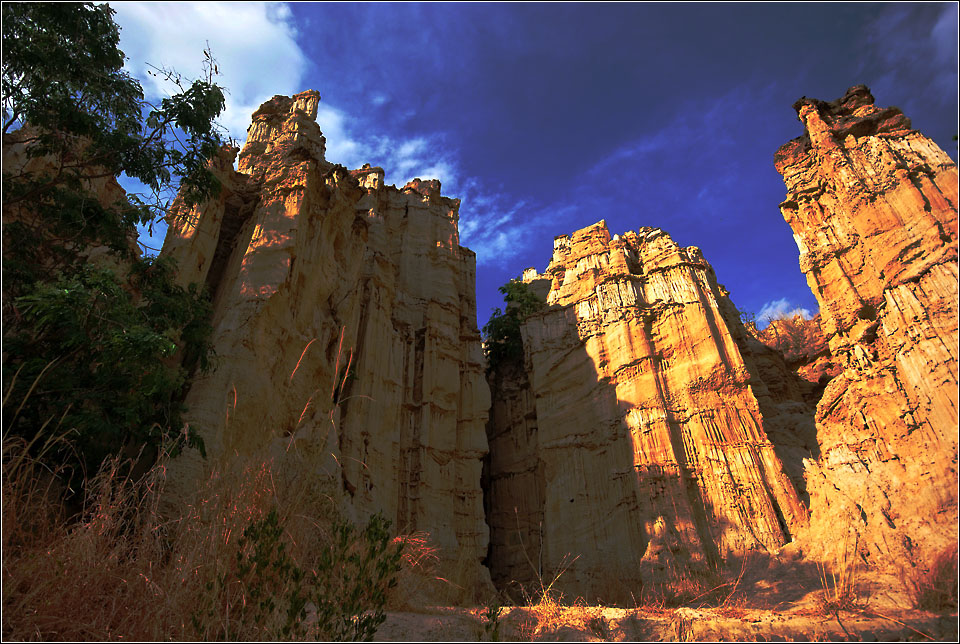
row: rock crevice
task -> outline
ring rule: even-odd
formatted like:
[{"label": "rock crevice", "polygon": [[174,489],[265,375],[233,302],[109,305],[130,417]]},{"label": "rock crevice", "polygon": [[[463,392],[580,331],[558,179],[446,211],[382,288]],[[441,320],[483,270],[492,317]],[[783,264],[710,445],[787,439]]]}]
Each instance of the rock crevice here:
[{"label": "rock crevice", "polygon": [[[786,434],[802,423],[812,424],[812,408],[804,402],[798,385],[773,387],[793,408],[774,401],[761,378],[761,367],[776,370],[783,382],[796,380],[776,354],[749,345],[738,314],[697,247],[680,248],[663,230],[648,228],[611,237],[604,222],[555,239],[553,260],[542,275],[528,270],[523,279],[545,294],[546,309],[527,318],[522,327],[524,363],[500,366],[488,375],[495,402],[487,428],[491,448],[487,509],[491,528],[491,567],[494,583],[509,590],[511,581],[528,586],[565,570],[557,584],[567,593],[593,601],[626,601],[678,576],[717,565],[729,555],[750,550],[774,551],[792,539],[792,532],[806,520],[806,509],[763,424],[781,424]],[[766,399],[762,412],[755,386]],[[536,571],[529,560],[543,561]]]}]

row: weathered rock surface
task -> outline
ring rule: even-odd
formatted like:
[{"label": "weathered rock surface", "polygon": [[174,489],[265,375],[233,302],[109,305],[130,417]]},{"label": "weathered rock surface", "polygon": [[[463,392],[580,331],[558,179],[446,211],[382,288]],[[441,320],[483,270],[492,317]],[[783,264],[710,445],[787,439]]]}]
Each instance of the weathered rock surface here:
[{"label": "weathered rock surface", "polygon": [[788,188],[781,210],[800,248],[800,264],[821,307],[821,324],[832,354],[844,369],[827,387],[815,414],[820,457],[808,465],[807,481],[811,500],[810,532],[805,541],[812,550],[850,530],[859,535],[861,554],[878,565],[929,561],[933,552],[957,541],[958,338],[957,167],[933,142],[911,128],[910,121],[896,108],[879,109],[866,86],[855,86],[834,103],[802,98],[794,106],[807,131],[778,150],[774,161]]},{"label": "weathered rock surface", "polygon": [[[176,203],[162,254],[177,258],[181,281],[207,283],[213,295],[216,368],[193,383],[186,398],[189,420],[201,432],[213,464],[220,457],[271,457],[284,475],[331,482],[323,492],[358,519],[381,510],[399,532],[427,531],[442,553],[441,573],[470,592],[489,587],[489,576],[481,564],[488,542],[480,485],[482,460],[488,451],[484,428],[490,403],[475,312],[475,254],[458,243],[458,201],[440,196],[440,182],[415,180],[401,189],[383,185],[384,170],[367,166],[352,172],[324,160],[325,140],[315,120],[320,94],[311,90],[291,97],[276,96],[256,111],[235,172],[232,165],[237,149],[225,149],[215,168],[225,186],[217,199],[190,210]],[[205,467],[198,457],[182,457],[172,481],[184,496]]]},{"label": "weathered rock surface", "polygon": [[787,450],[796,463],[812,455],[812,407],[804,403],[799,384],[778,355],[747,334],[729,298],[697,247],[681,248],[661,229],[645,228],[611,238],[604,222],[555,239],[553,260],[542,276],[528,270],[523,279],[546,296],[547,309],[528,317],[522,327],[524,364],[501,365],[489,375],[494,401],[487,430],[491,448],[486,502],[491,530],[490,572],[498,586],[508,588],[512,581],[534,588],[540,575],[545,583],[566,568],[556,585],[570,596],[596,600],[628,602],[673,577],[747,550],[776,551],[805,522],[805,508],[791,478],[802,482],[802,472],[787,473],[777,450]]},{"label": "weathered rock surface", "polygon": [[820,327],[820,318],[819,314],[810,319],[805,319],[799,314],[789,318],[774,319],[762,330],[757,330],[755,326],[748,326],[748,330],[765,345],[776,350],[782,354],[789,368],[806,381],[817,384],[813,400],[815,404],[827,383],[842,370],[830,352],[827,341]]}]

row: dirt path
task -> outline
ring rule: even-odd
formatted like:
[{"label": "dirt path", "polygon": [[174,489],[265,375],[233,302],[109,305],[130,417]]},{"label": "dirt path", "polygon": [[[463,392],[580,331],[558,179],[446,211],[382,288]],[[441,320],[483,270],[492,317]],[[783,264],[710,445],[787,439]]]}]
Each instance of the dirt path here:
[{"label": "dirt path", "polygon": [[[957,615],[941,616],[920,611],[860,612],[841,611],[833,615],[823,615],[820,611],[780,612],[759,609],[727,608],[646,610],[596,607],[566,607],[550,621],[544,621],[536,608],[512,607],[503,609],[496,638],[502,641],[955,641],[958,633]],[[391,613],[376,635],[377,641],[494,641],[493,625],[481,616],[483,609],[438,608],[429,613]]]}]

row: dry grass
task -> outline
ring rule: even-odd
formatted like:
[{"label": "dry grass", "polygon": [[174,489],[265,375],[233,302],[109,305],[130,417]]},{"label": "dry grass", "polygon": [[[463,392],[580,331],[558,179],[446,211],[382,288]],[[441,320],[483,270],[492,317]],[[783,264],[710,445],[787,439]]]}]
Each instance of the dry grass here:
[{"label": "dry grass", "polygon": [[856,610],[864,607],[859,586],[860,565],[858,548],[859,544],[859,534],[849,529],[843,540],[835,551],[832,566],[818,560],[817,565],[822,590],[821,609],[824,614],[836,613],[842,610]]},{"label": "dry grass", "polygon": [[[263,638],[270,624],[254,627],[243,622],[249,589],[231,583],[217,588],[217,580],[232,579],[240,551],[239,541],[245,527],[264,516],[276,498],[270,463],[260,463],[228,475],[212,475],[177,520],[165,520],[157,508],[165,480],[166,463],[163,459],[138,482],[122,476],[120,459],[110,459],[87,485],[89,499],[81,516],[68,522],[49,490],[40,488],[44,479],[35,464],[23,459],[5,463],[3,493],[3,637],[19,639],[101,640],[126,639]],[[216,605],[216,619],[192,620],[199,608]]]},{"label": "dry grass", "polygon": [[[314,604],[304,604],[302,591],[335,594],[348,576],[346,569],[320,560],[325,546],[333,543],[339,512],[329,481],[296,475],[305,470],[295,449],[284,454],[282,461],[233,459],[228,464],[209,465],[209,474],[190,499],[178,500],[174,517],[160,510],[169,460],[164,451],[154,466],[137,481],[124,474],[132,469],[119,459],[107,460],[98,474],[84,483],[86,505],[79,515],[65,511],[57,475],[27,454],[45,451],[59,439],[49,439],[46,449],[3,437],[2,526],[3,638],[21,640],[275,640],[290,633],[291,621],[299,634],[310,633]],[[390,600],[411,609],[422,586],[440,582],[433,572],[438,557],[425,532],[394,539],[405,543],[399,586]],[[363,543],[356,543],[349,552],[362,555]],[[36,435],[52,435],[45,424]],[[3,402],[7,412],[9,393]]]},{"label": "dry grass", "polygon": [[420,531],[394,539],[403,542],[404,546],[397,586],[389,592],[386,605],[388,610],[418,612],[427,611],[429,606],[438,602],[438,599],[448,593],[451,585],[449,581],[437,573],[440,560],[440,549],[431,544],[429,533]]},{"label": "dry grass", "polygon": [[739,567],[715,569],[711,568],[693,569],[676,566],[672,568],[660,579],[652,582],[644,587],[641,597],[637,598],[637,608],[656,611],[680,607],[716,607],[732,613],[738,609],[742,598],[737,595],[742,580],[750,564],[750,557],[744,556],[740,561]]},{"label": "dry grass", "polygon": [[[88,504],[81,515],[68,521],[58,503],[53,478],[24,456],[20,445],[6,444],[4,451],[3,490],[3,590],[2,633],[4,639],[29,640],[277,640],[289,622],[287,610],[291,592],[318,575],[317,555],[329,538],[336,511],[302,514],[300,510],[324,498],[314,484],[296,483],[297,476],[283,482],[279,473],[290,468],[276,466],[270,461],[256,461],[213,472],[174,520],[164,517],[158,509],[167,470],[164,458],[138,482],[121,476],[122,464],[118,459],[107,461],[100,473],[88,483]],[[257,541],[243,538],[245,529],[265,518],[273,510],[279,514],[283,557],[306,572],[305,583],[281,573],[244,571],[242,564],[256,555]],[[404,556],[403,582],[415,586],[436,556],[423,533],[404,540],[413,545]]]},{"label": "dry grass", "polygon": [[556,631],[559,626],[583,625],[594,616],[584,614],[589,611],[579,599],[570,606],[564,605],[564,595],[557,587],[558,581],[579,556],[571,558],[568,553],[561,561],[556,573],[547,583],[532,562],[528,562],[535,571],[538,587],[531,590],[521,586],[525,606],[519,621],[516,626],[517,636],[521,641],[534,639]]},{"label": "dry grass", "polygon": [[943,612],[956,611],[958,606],[958,547],[954,545],[941,551],[929,566],[919,566],[910,571],[904,571],[903,579],[915,608],[935,612]]}]

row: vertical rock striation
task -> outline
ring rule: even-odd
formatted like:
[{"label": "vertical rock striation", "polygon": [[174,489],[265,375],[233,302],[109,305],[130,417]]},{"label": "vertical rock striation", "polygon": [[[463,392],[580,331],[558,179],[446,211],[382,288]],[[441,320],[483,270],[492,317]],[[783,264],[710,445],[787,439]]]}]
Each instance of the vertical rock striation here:
[{"label": "vertical rock striation", "polygon": [[809,464],[807,479],[811,497],[810,547],[816,546],[845,526],[859,533],[862,553],[881,565],[906,559],[920,561],[957,539],[958,338],[957,167],[933,142],[911,128],[910,121],[896,108],[879,109],[868,89],[861,84],[833,103],[804,98],[794,105],[806,133],[777,150],[775,161],[788,189],[780,210],[794,233],[800,252],[800,266],[821,306],[821,324],[832,353],[844,368],[828,385],[815,413],[820,459]]},{"label": "vertical rock striation", "polygon": [[[225,456],[269,457],[295,464],[286,474],[331,482],[325,493],[337,499],[343,510],[360,518],[382,510],[400,532],[428,531],[441,550],[446,574],[467,590],[483,589],[489,581],[481,562],[488,548],[479,477],[487,446],[484,429],[490,402],[475,312],[475,254],[458,243],[458,200],[441,197],[439,181],[413,181],[401,189],[383,185],[384,170],[368,166],[352,172],[324,160],[325,140],[315,121],[320,94],[311,90],[291,97],[277,96],[256,110],[235,172],[232,165],[238,149],[225,149],[214,167],[225,185],[218,198],[191,210],[177,202],[162,253],[177,258],[181,281],[207,283],[213,296],[216,369],[193,382],[186,397],[190,422],[200,430],[212,459]],[[173,479],[183,492],[200,474],[204,463],[188,455],[180,461],[181,474]]]},{"label": "vertical rock striation", "polygon": [[[791,539],[792,532],[805,521],[805,508],[763,424],[776,417],[787,434],[807,435],[812,411],[781,358],[745,333],[736,310],[697,247],[681,248],[663,231],[649,227],[611,238],[604,222],[555,239],[553,259],[543,275],[524,275],[535,289],[548,290],[545,309],[523,323],[524,364],[499,366],[489,376],[495,400],[487,430],[491,446],[487,508],[491,530],[491,570],[495,583],[506,588],[512,580],[529,586],[540,574],[546,582],[568,565],[558,584],[569,595],[593,600],[628,601],[671,577],[751,549],[774,551]],[[766,386],[763,371],[775,371],[779,382]],[[804,439],[796,438],[782,449],[804,449]]]}]

